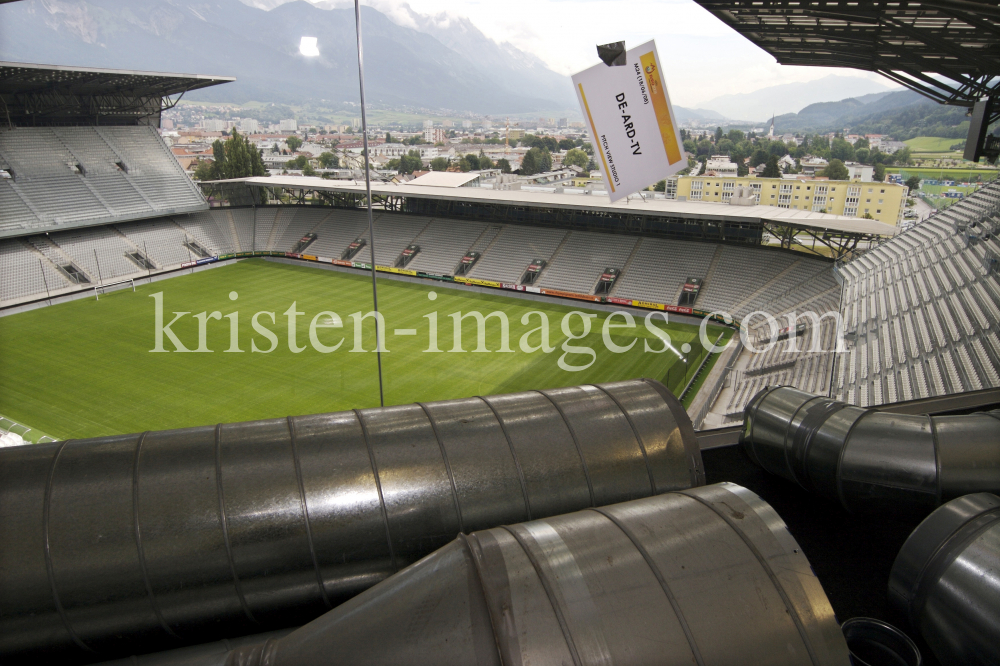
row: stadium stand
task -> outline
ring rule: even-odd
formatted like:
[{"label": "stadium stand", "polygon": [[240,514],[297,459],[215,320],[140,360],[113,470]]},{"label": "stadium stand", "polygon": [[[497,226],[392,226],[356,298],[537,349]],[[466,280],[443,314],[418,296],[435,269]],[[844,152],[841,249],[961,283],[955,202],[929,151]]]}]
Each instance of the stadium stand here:
[{"label": "stadium stand", "polygon": [[367,215],[364,211],[334,210],[314,229],[317,234],[317,239],[308,249],[309,254],[339,259],[348,245],[368,230],[368,222]]},{"label": "stadium stand", "polygon": [[[433,221],[429,218],[421,216],[399,215],[382,215],[374,223],[376,231],[375,245],[376,249],[375,264],[383,266],[392,266],[399,255]],[[371,244],[362,248],[354,258],[356,262],[367,263],[372,262]],[[369,238],[367,227],[361,237]]]},{"label": "stadium stand", "polygon": [[[629,257],[639,240],[634,236],[623,236],[603,234],[591,232],[572,232],[553,256],[553,260],[538,280],[538,286],[546,288],[585,294],[593,293],[597,281],[607,267],[620,268],[625,266]],[[571,257],[572,260],[558,261],[559,256]]]},{"label": "stadium stand", "polygon": [[207,209],[208,205],[196,187],[185,174],[153,126],[137,127],[39,127],[0,129],[0,166],[13,177],[0,179],[0,201],[4,210],[3,231],[45,229],[96,224]]},{"label": "stadium stand", "polygon": [[995,230],[1000,228],[1000,183],[994,182],[918,225],[840,267],[844,280],[843,314],[850,352],[839,359],[834,396],[866,406],[1000,386],[1000,341],[997,336],[1000,319],[1000,277],[985,267],[988,254],[1000,250]]},{"label": "stadium stand", "polygon": [[235,248],[231,233],[228,228],[228,219],[225,220],[226,226],[222,225],[223,219],[219,210],[196,213],[188,216],[178,216],[173,218],[175,222],[201,245],[215,255],[234,252]]},{"label": "stadium stand", "polygon": [[127,237],[137,248],[141,248],[144,254],[159,268],[166,268],[175,266],[194,258],[191,252],[183,245],[188,238],[184,230],[171,219],[167,218],[117,225],[117,229]]},{"label": "stadium stand", "polygon": [[618,281],[613,292],[617,297],[675,304],[687,277],[702,277],[706,273],[718,246],[714,244],[644,238],[630,264]]},{"label": "stadium stand", "polygon": [[550,260],[554,252],[570,233],[564,230],[536,228],[512,225],[505,225],[489,246],[472,248],[485,253],[469,274],[470,277],[512,284],[517,284],[530,262],[535,259]]},{"label": "stadium stand", "polygon": [[421,252],[407,265],[408,269],[443,275],[453,275],[458,263],[484,233],[488,229],[486,224],[472,222],[436,219],[412,241],[421,247]]}]

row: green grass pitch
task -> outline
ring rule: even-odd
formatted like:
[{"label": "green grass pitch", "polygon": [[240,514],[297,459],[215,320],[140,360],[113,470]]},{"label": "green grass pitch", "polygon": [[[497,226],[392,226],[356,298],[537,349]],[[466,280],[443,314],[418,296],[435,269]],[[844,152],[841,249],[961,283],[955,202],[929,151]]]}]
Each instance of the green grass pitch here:
[{"label": "green grass pitch", "polygon": [[[349,314],[372,310],[370,273],[351,274],[253,259],[108,294],[98,301],[88,298],[0,318],[0,413],[59,438],[78,438],[370,407],[379,405],[373,317],[362,321],[363,353],[354,351],[354,323]],[[647,377],[665,380],[676,393],[692,375],[672,352],[647,353],[644,343],[658,351],[664,344],[637,317],[635,329],[610,329],[611,340],[622,347],[637,340],[630,352],[612,354],[603,343],[602,324],[609,313],[596,311],[588,337],[570,341],[561,329],[562,316],[571,311],[588,311],[585,303],[564,305],[385,279],[379,281],[379,308],[386,318],[386,353],[382,354],[386,405]],[[153,353],[155,334],[153,294],[162,292],[165,325],[179,312],[188,312],[171,329],[188,349],[198,348],[199,326],[194,314],[220,312],[222,319],[205,319],[206,346],[212,353]],[[471,317],[463,320],[463,353],[453,353],[453,321],[449,313],[502,311],[509,318],[511,354],[500,352],[500,325],[495,317],[486,321],[486,353],[477,353],[477,324]],[[703,353],[696,326],[664,322],[658,315],[653,321],[669,334],[674,349],[690,343],[688,368],[695,368]],[[552,353],[521,351],[519,343],[523,335],[541,324],[537,314],[524,326],[521,317],[532,310],[547,313]],[[588,369],[572,372],[559,368],[564,342],[593,349],[596,359]],[[310,343],[309,324],[320,311],[336,312],[344,327],[315,330],[318,343],[331,347],[344,338],[338,351],[320,354]],[[254,313],[274,312],[275,324],[265,314],[258,319],[279,341],[272,353],[251,352],[251,341],[265,351],[271,344],[251,326]],[[296,345],[306,349],[295,354],[289,349],[286,311],[294,300],[298,311]],[[429,313],[437,311],[438,353],[425,352],[429,344]],[[232,318],[224,316],[237,312],[239,353],[230,352]],[[565,363],[579,367],[591,360],[587,353],[567,353]],[[572,317],[570,332],[582,333],[581,317]],[[713,342],[724,329],[711,326],[708,335]],[[535,331],[526,341],[538,346],[542,335]],[[416,335],[396,335],[396,329],[416,329]],[[164,349],[175,349],[165,336]]]}]

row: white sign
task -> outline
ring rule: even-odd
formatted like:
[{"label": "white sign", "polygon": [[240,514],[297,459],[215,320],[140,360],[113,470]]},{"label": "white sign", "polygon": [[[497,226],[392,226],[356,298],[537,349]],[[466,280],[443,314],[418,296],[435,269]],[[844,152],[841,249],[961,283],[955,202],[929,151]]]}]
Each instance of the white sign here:
[{"label": "white sign", "polygon": [[594,159],[600,167],[612,202],[638,191],[687,167],[683,146],[663,78],[663,74],[653,40],[626,52],[626,66],[608,66],[601,63],[572,77],[583,115],[594,140]]}]

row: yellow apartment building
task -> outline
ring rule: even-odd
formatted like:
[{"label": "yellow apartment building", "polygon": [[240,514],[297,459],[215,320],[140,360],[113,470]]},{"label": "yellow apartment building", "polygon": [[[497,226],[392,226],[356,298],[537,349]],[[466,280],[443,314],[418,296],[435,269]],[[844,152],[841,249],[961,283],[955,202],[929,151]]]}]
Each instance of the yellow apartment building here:
[{"label": "yellow apartment building", "polygon": [[[837,181],[802,179],[745,177],[723,177],[703,175],[677,177],[675,197],[679,200],[729,203],[738,187],[749,188],[760,205],[828,213],[852,217],[864,217],[866,212],[877,221],[896,226],[902,222],[908,190],[906,186],[881,182]],[[672,188],[668,182],[668,198]]]}]

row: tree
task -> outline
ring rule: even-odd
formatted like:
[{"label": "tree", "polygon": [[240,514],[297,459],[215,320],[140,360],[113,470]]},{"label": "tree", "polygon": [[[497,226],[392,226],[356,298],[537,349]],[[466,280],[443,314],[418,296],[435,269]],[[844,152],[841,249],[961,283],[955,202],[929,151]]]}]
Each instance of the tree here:
[{"label": "tree", "polygon": [[855,159],[859,162],[863,164],[869,163],[870,157],[870,149],[866,147],[862,147],[860,148],[855,148]]},{"label": "tree", "polygon": [[393,143],[393,141],[390,133],[386,132],[385,138],[385,142],[386,144]]},{"label": "tree", "polygon": [[521,162],[520,173],[523,175],[532,175],[539,172],[538,163],[538,153],[537,149],[533,148],[524,155]]},{"label": "tree", "polygon": [[574,141],[570,139],[564,139],[558,142],[558,149],[563,151],[567,151],[576,147],[576,145]]},{"label": "tree", "polygon": [[591,156],[595,155],[594,154],[594,150],[592,145],[588,142],[584,142],[580,147],[584,152]]},{"label": "tree", "polygon": [[316,176],[317,173],[310,163],[309,164],[308,159],[302,167],[303,175],[308,176]]},{"label": "tree", "polygon": [[292,135],[287,137],[285,142],[291,152],[296,152],[298,148],[302,145],[303,142],[298,136]]},{"label": "tree", "polygon": [[702,163],[697,175],[703,175],[706,173],[707,167],[707,157]]},{"label": "tree", "polygon": [[273,144],[272,145],[271,152],[274,154],[280,154],[280,150],[277,143]]},{"label": "tree", "polygon": [[509,162],[506,158],[501,158],[496,162],[496,167],[500,169],[502,173],[511,173],[512,171],[511,166]]},{"label": "tree", "polygon": [[204,181],[208,181],[213,180],[213,162],[209,160],[197,160],[193,175],[195,180]]},{"label": "tree", "polygon": [[755,150],[751,158],[751,162],[752,166],[756,167],[762,164],[766,164],[768,162],[769,156],[767,152],[763,149],[759,148]]},{"label": "tree", "polygon": [[565,166],[576,165],[583,169],[585,169],[590,160],[589,156],[584,151],[577,148],[573,148],[567,152],[563,159],[563,165]]},{"label": "tree", "polygon": [[340,165],[338,156],[331,152],[327,151],[320,154],[318,158],[317,158],[321,167],[325,169],[334,168],[338,168]]},{"label": "tree", "polygon": [[855,148],[848,142],[841,138],[836,138],[831,142],[830,151],[831,158],[839,160],[842,162],[851,161],[855,160]]},{"label": "tree", "polygon": [[883,182],[885,179],[885,166],[881,163],[875,163],[873,173],[873,180],[879,182]]},{"label": "tree", "polygon": [[732,129],[728,132],[727,137],[734,143],[738,143],[744,140],[746,135],[740,130],[736,129]]},{"label": "tree", "polygon": [[770,155],[766,162],[765,168],[762,174],[762,177],[771,178],[781,178],[781,171],[778,162],[778,157],[774,155]]},{"label": "tree", "polygon": [[260,151],[234,129],[232,136],[223,143],[219,138],[213,142],[213,154],[214,160],[212,170],[213,179],[218,180],[268,175]]},{"label": "tree", "polygon": [[479,156],[479,170],[483,170],[496,168],[496,166],[493,162],[489,157],[482,153]]},{"label": "tree", "polygon": [[430,161],[430,166],[433,171],[446,171],[449,165],[449,160],[444,157],[436,157]]},{"label": "tree", "polygon": [[832,159],[825,168],[821,171],[819,175],[824,176],[832,180],[849,180],[849,171],[842,161],[838,159]]},{"label": "tree", "polygon": [[399,173],[412,173],[421,168],[424,164],[423,160],[420,157],[420,152],[412,149],[411,151],[399,158]]},{"label": "tree", "polygon": [[911,163],[911,152],[909,147],[904,147],[892,155],[895,159],[895,163],[901,165],[907,165]]},{"label": "tree", "polygon": [[911,192],[918,190],[920,185],[920,178],[915,175],[906,179],[905,184]]},{"label": "tree", "polygon": [[724,136],[723,131],[721,127],[717,127],[717,128],[714,134],[714,142],[718,144],[719,140]]},{"label": "tree", "polygon": [[657,192],[665,192],[666,181],[665,179],[659,181],[654,185],[653,190]]}]

